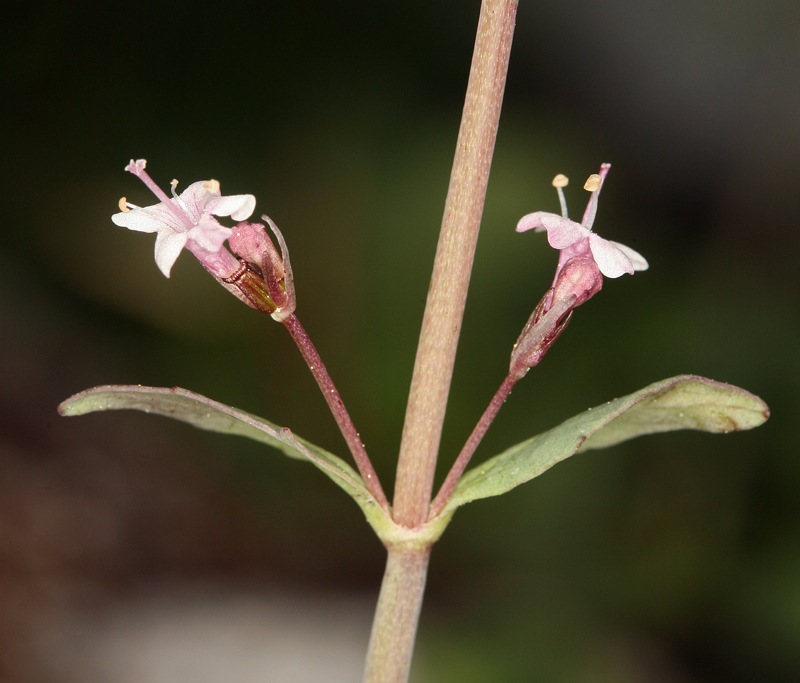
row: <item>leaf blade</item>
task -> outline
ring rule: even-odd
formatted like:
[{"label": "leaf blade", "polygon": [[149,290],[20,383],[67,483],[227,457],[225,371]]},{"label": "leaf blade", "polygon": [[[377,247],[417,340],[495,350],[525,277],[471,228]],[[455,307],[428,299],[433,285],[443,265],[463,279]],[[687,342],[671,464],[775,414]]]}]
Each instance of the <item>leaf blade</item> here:
[{"label": "leaf blade", "polygon": [[92,388],[79,393],[62,402],[57,411],[63,416],[77,416],[99,411],[129,409],[161,415],[182,421],[204,430],[244,436],[274,447],[290,457],[312,462],[357,501],[372,524],[377,514],[385,515],[364,484],[359,474],[343,460],[319,447],[294,435],[289,429],[282,428],[264,419],[215,401],[204,396],[178,387],[165,388],[136,385],[106,385]]},{"label": "leaf blade", "polygon": [[695,429],[717,433],[750,429],[763,423],[769,416],[769,409],[761,399],[739,388],[694,375],[684,375],[657,382],[625,397],[614,400],[573,417],[553,429],[514,446],[465,473],[455,488],[442,514],[452,513],[456,508],[471,501],[502,494],[539,475],[554,465],[581,450],[607,447],[641,435],[683,429]]},{"label": "leaf blade", "polygon": [[306,458],[293,447],[287,445],[278,438],[280,427],[260,418],[178,387],[166,388],[135,385],[106,385],[92,388],[74,395],[59,405],[58,411],[61,416],[77,416],[99,411],[129,409],[161,415],[182,421],[204,430],[245,436],[277,448],[290,457],[297,459]]}]

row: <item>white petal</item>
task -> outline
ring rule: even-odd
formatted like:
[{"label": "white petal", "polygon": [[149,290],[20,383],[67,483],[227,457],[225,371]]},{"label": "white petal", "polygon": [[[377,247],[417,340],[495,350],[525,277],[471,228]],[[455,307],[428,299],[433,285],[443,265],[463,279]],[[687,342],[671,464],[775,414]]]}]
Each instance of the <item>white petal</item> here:
[{"label": "white petal", "polygon": [[208,181],[198,181],[188,186],[178,197],[178,202],[188,215],[192,224],[196,225],[200,219],[204,212],[206,203],[211,195],[205,187]]},{"label": "white petal", "polygon": [[591,235],[590,231],[579,224],[554,214],[545,214],[540,219],[542,224],[547,231],[548,239],[549,244],[554,248],[559,249],[563,249]]},{"label": "white petal", "polygon": [[592,233],[589,240],[590,246],[594,259],[603,275],[612,278],[616,278],[625,273],[633,274],[634,270],[632,263],[626,255],[617,246],[593,233]]},{"label": "white petal", "polygon": [[234,220],[241,221],[250,217],[255,209],[256,201],[255,197],[249,193],[244,195],[222,196],[211,197],[206,203],[205,208],[206,212],[219,216],[231,216]]},{"label": "white petal", "polygon": [[188,233],[177,233],[169,231],[160,231],[157,237],[155,247],[155,260],[159,268],[166,277],[169,278],[171,269],[188,239]]},{"label": "white petal", "polygon": [[622,251],[628,258],[631,262],[635,271],[643,271],[648,269],[649,265],[645,258],[640,255],[639,253],[623,244],[612,241],[609,241]]},{"label": "white petal", "polygon": [[127,212],[122,212],[112,215],[112,220],[116,225],[136,231],[151,233],[166,229],[174,229],[175,220],[164,206],[160,203],[152,206],[134,209]]}]

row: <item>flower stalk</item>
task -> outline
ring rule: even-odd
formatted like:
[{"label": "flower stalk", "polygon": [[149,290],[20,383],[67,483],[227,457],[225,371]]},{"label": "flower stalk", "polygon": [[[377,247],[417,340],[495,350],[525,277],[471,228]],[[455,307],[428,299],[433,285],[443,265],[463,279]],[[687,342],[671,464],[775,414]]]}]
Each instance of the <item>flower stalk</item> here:
[{"label": "flower stalk", "polygon": [[510,373],[505,379],[490,402],[458,456],[445,479],[439,491],[431,504],[428,519],[431,520],[438,516],[443,510],[475,451],[510,394],[514,386],[520,378]]},{"label": "flower stalk", "polygon": [[310,338],[294,314],[290,314],[283,322],[307,363],[345,439],[366,486],[377,502],[387,513],[391,513],[389,503],[358,433],[331,378]]}]

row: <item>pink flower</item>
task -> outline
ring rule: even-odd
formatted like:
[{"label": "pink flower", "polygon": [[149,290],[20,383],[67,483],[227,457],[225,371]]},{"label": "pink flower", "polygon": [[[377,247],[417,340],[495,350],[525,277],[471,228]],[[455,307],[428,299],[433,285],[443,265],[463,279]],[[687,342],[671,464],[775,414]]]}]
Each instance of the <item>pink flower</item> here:
[{"label": "pink flower", "polygon": [[603,275],[614,278],[648,268],[647,261],[638,253],[622,244],[603,239],[591,231],[597,208],[598,196],[611,164],[602,164],[599,175],[590,176],[583,188],[592,193],[581,224],[569,221],[563,189],[568,183],[567,177],[559,174],[552,181],[557,190],[562,210],[562,216],[545,212],[536,212],[525,216],[517,223],[517,233],[533,229],[539,232],[547,230],[549,244],[560,251],[559,260],[552,287],[541,300],[531,316],[516,343],[511,355],[510,374],[518,379],[539,362],[568,324],[575,308],[585,302],[602,289]]},{"label": "pink flower", "polygon": [[602,164],[599,175],[591,175],[584,187],[592,193],[581,223],[577,223],[568,219],[566,204],[562,188],[569,182],[564,175],[557,175],[553,182],[558,192],[562,210],[562,215],[545,212],[534,212],[523,217],[517,224],[516,231],[521,232],[534,229],[538,232],[546,230],[549,244],[560,251],[559,261],[554,281],[554,287],[562,268],[572,257],[591,257],[597,265],[602,275],[615,279],[625,273],[632,274],[636,271],[648,269],[648,263],[641,255],[623,244],[604,239],[591,231],[596,214],[598,199],[604,181],[611,164]]},{"label": "pink flower", "polygon": [[185,248],[192,252],[210,273],[220,278],[230,277],[240,266],[238,260],[223,247],[223,243],[231,236],[232,230],[221,225],[213,216],[229,216],[237,221],[245,220],[251,215],[255,207],[255,196],[249,195],[221,196],[219,183],[215,180],[199,181],[192,184],[178,196],[175,192],[177,181],[172,182],[172,198],[168,197],[155,183],[145,171],[146,160],[131,161],[125,169],[140,178],[161,202],[152,206],[140,207],[128,203],[124,197],[120,201],[121,212],[112,216],[112,221],[119,226],[142,232],[156,232],[155,259],[160,270],[167,278],[181,250]]}]

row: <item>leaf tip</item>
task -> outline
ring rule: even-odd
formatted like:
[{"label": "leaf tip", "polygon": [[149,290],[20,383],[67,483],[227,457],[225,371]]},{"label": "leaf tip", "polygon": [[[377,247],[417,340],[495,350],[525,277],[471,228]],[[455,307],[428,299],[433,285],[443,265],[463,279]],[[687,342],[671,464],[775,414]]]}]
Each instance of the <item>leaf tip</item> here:
[{"label": "leaf tip", "polygon": [[68,398],[61,402],[57,407],[57,411],[60,416],[66,416],[64,417],[74,416],[82,414],[78,407],[79,399],[86,395],[87,391],[83,391]]}]

